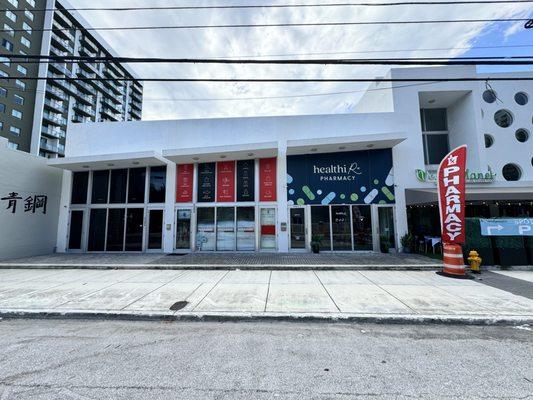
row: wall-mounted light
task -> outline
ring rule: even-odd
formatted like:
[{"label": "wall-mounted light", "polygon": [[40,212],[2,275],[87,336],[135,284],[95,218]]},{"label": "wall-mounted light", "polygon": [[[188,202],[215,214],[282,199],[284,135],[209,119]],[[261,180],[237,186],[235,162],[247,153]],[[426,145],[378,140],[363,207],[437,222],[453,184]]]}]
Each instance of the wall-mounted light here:
[{"label": "wall-mounted light", "polygon": [[341,146],[340,145],[339,150],[345,150],[346,148],[346,146]]},{"label": "wall-mounted light", "polygon": [[315,152],[319,149],[315,148],[310,149],[311,152]]}]

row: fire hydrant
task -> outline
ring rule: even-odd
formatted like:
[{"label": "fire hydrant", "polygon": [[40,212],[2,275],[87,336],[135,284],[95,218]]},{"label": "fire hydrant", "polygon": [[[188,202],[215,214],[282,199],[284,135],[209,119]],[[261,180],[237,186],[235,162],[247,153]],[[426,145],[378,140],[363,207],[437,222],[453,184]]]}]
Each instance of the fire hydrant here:
[{"label": "fire hydrant", "polygon": [[470,264],[471,272],[477,274],[481,273],[481,268],[480,268],[482,261],[483,260],[479,257],[479,253],[474,250],[469,253],[468,263],[469,262]]}]

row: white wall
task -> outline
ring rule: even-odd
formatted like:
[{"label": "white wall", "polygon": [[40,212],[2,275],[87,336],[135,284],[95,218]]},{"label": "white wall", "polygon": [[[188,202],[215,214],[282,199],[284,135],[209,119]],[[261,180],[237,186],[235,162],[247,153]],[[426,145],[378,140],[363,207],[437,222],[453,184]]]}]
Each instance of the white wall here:
[{"label": "white wall", "polygon": [[[40,157],[6,148],[7,141],[0,141],[0,198],[4,198],[13,192],[23,199],[17,201],[15,215],[11,210],[7,210],[8,201],[0,201],[0,259],[23,257],[52,253],[55,247],[59,213],[59,199],[61,188],[61,171],[46,165],[46,160]],[[48,195],[47,211],[45,216],[39,208],[35,214],[25,211],[24,199],[37,195]]]}]

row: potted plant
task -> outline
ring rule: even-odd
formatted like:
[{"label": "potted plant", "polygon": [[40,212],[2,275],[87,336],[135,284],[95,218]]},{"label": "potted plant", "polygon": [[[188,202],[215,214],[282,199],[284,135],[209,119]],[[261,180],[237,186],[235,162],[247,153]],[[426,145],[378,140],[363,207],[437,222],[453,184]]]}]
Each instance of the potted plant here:
[{"label": "potted plant", "polygon": [[401,237],[401,243],[403,250],[404,253],[411,253],[413,249],[414,239],[413,235],[410,233],[408,233]]},{"label": "potted plant", "polygon": [[389,238],[386,236],[382,235],[381,237],[380,235],[380,248],[382,253],[389,253],[390,248],[391,246]]},{"label": "potted plant", "polygon": [[321,243],[323,240],[323,236],[321,235],[314,235],[312,238],[311,244],[311,248],[313,253],[316,254],[320,253],[320,249]]}]

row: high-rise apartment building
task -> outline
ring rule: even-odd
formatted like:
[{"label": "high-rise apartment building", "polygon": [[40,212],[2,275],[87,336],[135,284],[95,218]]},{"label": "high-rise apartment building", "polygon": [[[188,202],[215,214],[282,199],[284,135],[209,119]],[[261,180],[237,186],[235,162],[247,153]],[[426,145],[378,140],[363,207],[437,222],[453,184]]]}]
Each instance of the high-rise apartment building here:
[{"label": "high-rise apartment building", "polygon": [[[95,57],[116,57],[115,53],[97,32],[87,30],[89,24],[64,0],[2,0],[6,7],[0,11],[0,84],[0,135],[9,139],[9,147],[51,158],[64,156],[66,131],[68,123],[82,123],[141,120],[143,88],[136,75],[128,66],[113,62],[46,62],[38,63],[23,59],[10,59],[8,55],[35,55]],[[112,78],[106,81],[82,81],[76,78]],[[24,79],[37,76],[48,78],[38,81]]]}]

